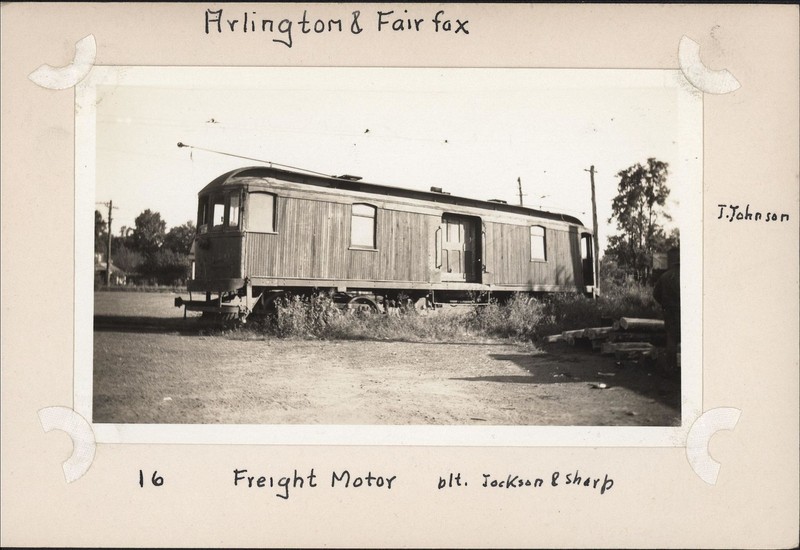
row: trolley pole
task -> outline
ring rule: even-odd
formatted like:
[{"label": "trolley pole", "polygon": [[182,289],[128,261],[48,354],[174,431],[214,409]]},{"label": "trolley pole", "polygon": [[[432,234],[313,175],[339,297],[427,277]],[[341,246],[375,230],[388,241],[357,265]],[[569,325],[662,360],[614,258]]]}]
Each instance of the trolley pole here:
[{"label": "trolley pole", "polygon": [[599,295],[599,240],[597,216],[596,196],[594,174],[595,176],[595,169],[594,165],[591,165],[589,170],[584,170],[589,172],[590,176],[593,221],[594,243],[594,287],[593,294],[595,298]]}]

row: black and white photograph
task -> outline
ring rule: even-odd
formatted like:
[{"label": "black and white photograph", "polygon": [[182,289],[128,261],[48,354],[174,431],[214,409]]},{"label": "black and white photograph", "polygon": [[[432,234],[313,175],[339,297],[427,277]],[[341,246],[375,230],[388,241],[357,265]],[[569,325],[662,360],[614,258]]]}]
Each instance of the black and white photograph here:
[{"label": "black and white photograph", "polygon": [[[93,243],[78,241],[75,247],[93,245],[91,415],[93,424],[200,424],[305,425],[681,427],[684,357],[681,310],[696,311],[697,290],[680,273],[682,252],[697,264],[697,224],[684,225],[700,188],[702,124],[699,96],[687,90],[680,71],[650,70],[102,67],[79,89],[78,102],[95,107],[86,117],[87,138],[77,144],[93,157],[93,193],[83,195],[77,211],[94,217]],[[88,266],[79,265],[80,284],[88,288]],[[690,341],[688,363],[698,360]]]},{"label": "black and white photograph", "polygon": [[0,264],[0,409],[0,547],[485,548],[797,548],[800,497],[799,255],[800,11],[796,5],[448,3],[92,3],[0,2]]}]

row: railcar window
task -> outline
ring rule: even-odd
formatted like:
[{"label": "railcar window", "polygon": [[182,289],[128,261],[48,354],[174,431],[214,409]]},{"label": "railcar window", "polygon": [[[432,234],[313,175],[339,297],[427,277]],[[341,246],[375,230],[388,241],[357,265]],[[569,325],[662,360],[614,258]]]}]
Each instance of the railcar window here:
[{"label": "railcar window", "polygon": [[457,243],[461,242],[461,236],[460,232],[462,227],[460,223],[447,222],[447,241],[453,243]]},{"label": "railcar window", "polygon": [[275,226],[275,196],[271,194],[258,192],[254,193],[250,193],[248,198],[247,217],[248,230],[255,232],[263,232],[272,233],[276,231]]},{"label": "railcar window", "polygon": [[213,197],[212,200],[212,226],[215,228],[220,227],[224,225],[224,217],[225,205],[223,197]]},{"label": "railcar window", "polygon": [[240,204],[240,196],[238,192],[232,193],[229,198],[229,206],[228,225],[231,227],[238,227],[239,222]]},{"label": "railcar window", "polygon": [[198,211],[198,219],[197,223],[198,231],[201,234],[205,233],[208,229],[208,201],[207,197],[203,197],[199,202]]},{"label": "railcar window", "polygon": [[531,226],[530,231],[531,261],[539,260],[540,261],[546,261],[546,243],[545,228],[541,226]]},{"label": "railcar window", "polygon": [[581,246],[581,258],[584,260],[591,260],[593,253],[591,235],[587,234],[583,234],[580,242]]},{"label": "railcar window", "polygon": [[375,248],[375,237],[376,207],[365,204],[353,204],[352,208],[351,223],[351,246],[365,248]]}]

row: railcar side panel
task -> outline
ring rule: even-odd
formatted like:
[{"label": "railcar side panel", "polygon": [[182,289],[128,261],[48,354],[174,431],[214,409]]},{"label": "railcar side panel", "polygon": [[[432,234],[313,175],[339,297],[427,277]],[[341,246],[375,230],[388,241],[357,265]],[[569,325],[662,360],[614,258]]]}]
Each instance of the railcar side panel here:
[{"label": "railcar side panel", "polygon": [[342,276],[345,270],[345,258],[342,246],[344,230],[343,225],[345,205],[326,202],[305,200],[278,196],[276,202],[276,233],[249,232],[247,236],[247,270],[250,277],[333,278]]},{"label": "railcar side panel", "polygon": [[370,249],[353,248],[350,242],[351,206],[346,204],[279,196],[276,201],[276,233],[248,233],[246,241],[246,261],[248,276],[285,278],[427,282],[429,273],[430,241],[429,236],[434,217],[412,212],[376,209],[375,247]]},{"label": "railcar side panel", "polygon": [[592,285],[594,280],[584,281],[581,254],[580,237],[579,232],[577,227],[571,226],[568,232],[562,232],[568,235],[569,242],[568,247],[564,247],[564,253],[559,260],[568,270],[571,265],[571,273],[573,276],[570,280],[577,286],[583,288],[587,285]]},{"label": "railcar side panel", "polygon": [[[530,225],[516,225],[497,223],[485,223],[486,255],[486,267],[495,285],[535,285],[577,287],[583,285],[579,239],[576,227],[568,230],[551,227],[534,219]],[[531,225],[541,225],[545,231],[545,260],[532,259],[530,229]]]},{"label": "railcar side panel", "polygon": [[357,267],[348,273],[348,279],[374,279],[386,281],[401,281],[424,282],[428,281],[429,248],[432,244],[429,236],[433,233],[431,226],[435,218],[418,213],[378,208],[376,226],[376,250],[371,252],[348,249],[352,268],[359,265],[351,260],[357,256],[358,260],[369,262],[370,254],[375,265],[371,270],[375,277],[364,277]]}]

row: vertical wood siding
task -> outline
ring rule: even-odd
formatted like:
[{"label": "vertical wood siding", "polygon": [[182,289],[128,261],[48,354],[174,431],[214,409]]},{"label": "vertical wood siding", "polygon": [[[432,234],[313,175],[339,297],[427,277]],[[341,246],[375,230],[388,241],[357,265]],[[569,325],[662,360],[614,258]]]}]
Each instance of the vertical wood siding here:
[{"label": "vertical wood siding", "polygon": [[248,233],[246,241],[247,267],[249,276],[365,280],[426,281],[429,268],[428,261],[432,238],[431,220],[435,217],[407,212],[377,209],[376,250],[358,250],[350,248],[351,206],[346,204],[281,197],[277,197],[277,234]]},{"label": "vertical wood siding", "polygon": [[545,227],[546,261],[531,261],[530,238],[530,226],[521,226],[493,223],[486,223],[485,247],[487,257],[485,263],[494,284],[516,284],[577,286],[581,283],[581,269],[579,236],[577,232]]},{"label": "vertical wood siding", "polygon": [[[377,208],[376,250],[350,249],[351,205],[345,204],[277,196],[276,201],[276,234],[248,233],[246,237],[246,275],[260,277],[386,281],[430,282],[434,280],[435,232],[442,219],[438,216]],[[491,282],[496,285],[558,285],[574,287],[583,285],[579,235],[577,229],[563,230],[545,226],[547,261],[531,261],[530,226],[485,222],[484,264],[491,274]]]}]

